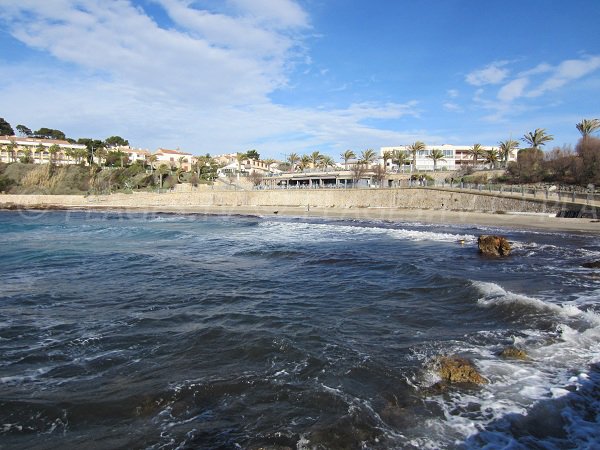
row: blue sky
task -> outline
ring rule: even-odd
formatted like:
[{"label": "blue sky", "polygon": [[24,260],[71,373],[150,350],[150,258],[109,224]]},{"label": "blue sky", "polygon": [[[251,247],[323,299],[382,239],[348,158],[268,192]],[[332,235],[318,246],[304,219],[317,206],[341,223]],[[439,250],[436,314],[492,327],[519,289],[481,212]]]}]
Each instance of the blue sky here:
[{"label": "blue sky", "polygon": [[401,145],[421,140],[430,145],[480,143],[487,146],[543,127],[556,138],[547,147],[575,144],[579,137],[575,124],[583,118],[600,118],[600,0],[505,0],[501,1],[461,0],[44,0],[0,0],[0,115],[13,125],[23,124],[34,130],[43,127],[60,129],[72,138],[121,135],[137,148],[177,148],[197,154],[215,154],[256,149],[265,157],[282,158],[293,152],[301,154],[318,150],[337,159],[342,151]]}]

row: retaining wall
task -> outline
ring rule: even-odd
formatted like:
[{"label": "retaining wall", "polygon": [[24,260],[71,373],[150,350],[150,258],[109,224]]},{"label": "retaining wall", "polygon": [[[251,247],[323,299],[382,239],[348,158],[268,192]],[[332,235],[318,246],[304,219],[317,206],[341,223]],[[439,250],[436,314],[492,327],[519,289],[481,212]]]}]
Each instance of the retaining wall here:
[{"label": "retaining wall", "polygon": [[351,208],[381,207],[470,211],[512,211],[536,213],[556,213],[562,209],[580,208],[584,205],[555,201],[526,199],[508,195],[501,196],[485,193],[470,193],[428,188],[401,188],[397,189],[328,189],[241,191],[206,191],[182,193],[178,192],[158,194],[149,193],[116,194],[100,196],[54,195],[0,195],[0,205],[41,206],[56,207],[60,206],[75,207],[165,207],[169,208],[203,206],[241,206],[245,207],[260,206],[297,206]]}]

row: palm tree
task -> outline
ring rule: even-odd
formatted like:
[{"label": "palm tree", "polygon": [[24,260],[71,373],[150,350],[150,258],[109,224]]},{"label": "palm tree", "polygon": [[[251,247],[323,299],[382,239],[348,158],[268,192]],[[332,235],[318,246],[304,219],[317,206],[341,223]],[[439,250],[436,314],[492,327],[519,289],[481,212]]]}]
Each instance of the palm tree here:
[{"label": "palm tree", "polygon": [[296,167],[295,168],[296,164],[300,161],[300,156],[296,153],[292,153],[288,156],[287,160],[290,164],[290,172],[294,172]]},{"label": "palm tree", "polygon": [[30,148],[25,148],[23,151],[23,153],[22,162],[27,163],[32,163],[33,161],[31,157],[32,151]]},{"label": "palm tree", "polygon": [[50,158],[50,163],[53,163],[55,159],[57,154],[60,150],[60,147],[56,144],[52,144],[48,150]]},{"label": "palm tree", "polygon": [[520,144],[518,142],[512,139],[508,139],[499,143],[499,152],[502,159],[506,168],[508,160],[515,149],[516,150]]},{"label": "palm tree", "polygon": [[182,156],[178,158],[179,169],[181,170],[184,163],[187,163],[187,160],[185,156]]},{"label": "palm tree", "polygon": [[16,154],[15,150],[17,149],[17,145],[15,141],[11,140],[9,144],[6,146],[8,157],[8,162],[15,161],[16,161]]},{"label": "palm tree", "polygon": [[163,184],[163,178],[168,172],[169,174],[169,168],[166,164],[162,163],[157,169],[156,172],[159,178],[159,186],[162,190]]},{"label": "palm tree", "polygon": [[576,128],[581,132],[583,139],[590,135],[596,131],[600,129],[600,119],[583,119],[580,123],[576,124]]},{"label": "palm tree", "polygon": [[370,164],[378,157],[373,149],[366,149],[368,150],[361,151],[361,154],[358,162],[369,165]]},{"label": "palm tree", "polygon": [[427,157],[433,160],[434,170],[435,172],[437,169],[437,162],[440,161],[445,161],[444,155],[443,151],[442,151],[438,149],[433,149],[429,155]]},{"label": "palm tree", "polygon": [[98,165],[101,166],[103,158],[104,158],[105,160],[108,155],[108,153],[106,149],[102,147],[99,147],[95,152],[94,154],[98,161]]},{"label": "palm tree", "polygon": [[400,169],[404,170],[403,169],[408,157],[407,158],[407,153],[403,150],[394,150],[393,152],[392,163],[396,163]]},{"label": "palm tree", "polygon": [[237,152],[236,154],[236,158],[238,169],[237,167],[238,172],[237,177],[238,175],[238,180],[241,172],[241,164],[244,160],[248,159],[248,157],[246,153]]},{"label": "palm tree", "polygon": [[483,156],[484,152],[483,148],[482,148],[481,144],[477,143],[475,144],[474,144],[472,148],[467,151],[468,154],[472,156],[473,160],[473,166],[477,165],[477,164],[479,157]]},{"label": "palm tree", "polygon": [[484,153],[485,163],[491,164],[490,165],[490,169],[495,169],[499,158],[498,157],[498,152],[494,149],[490,150],[486,150]]},{"label": "palm tree", "polygon": [[35,153],[39,153],[39,160],[41,164],[43,160],[43,154],[45,150],[44,144],[40,143],[36,146],[34,153],[34,157],[35,157]]},{"label": "palm tree", "polygon": [[545,143],[550,141],[554,139],[552,135],[548,135],[545,131],[545,129],[541,129],[537,128],[534,132],[530,132],[524,135],[521,140],[529,144],[531,148],[539,150],[539,147],[545,145]]},{"label": "palm tree", "polygon": [[333,167],[335,166],[335,162],[330,156],[324,155],[323,155],[320,162],[322,168],[326,170],[329,167]]},{"label": "palm tree", "polygon": [[385,151],[382,156],[383,162],[383,166],[386,167],[386,162],[393,159],[393,151]]},{"label": "palm tree", "polygon": [[417,141],[407,146],[408,151],[412,154],[412,167],[411,171],[416,170],[416,162],[417,152],[425,150],[426,146],[424,142],[420,141]]},{"label": "palm tree", "polygon": [[320,164],[324,156],[319,151],[315,151],[311,153],[310,157],[310,161],[313,168],[317,168]]},{"label": "palm tree", "polygon": [[151,174],[155,173],[154,172],[154,163],[158,160],[157,155],[149,155],[151,156],[147,157],[147,162],[149,163],[151,170]]},{"label": "palm tree", "polygon": [[309,167],[311,163],[311,159],[310,156],[306,155],[302,155],[298,167],[302,170],[303,170]]},{"label": "palm tree", "polygon": [[344,161],[345,170],[348,170],[348,162],[351,158],[352,159],[356,158],[356,154],[352,150],[348,149],[341,154],[341,157]]}]

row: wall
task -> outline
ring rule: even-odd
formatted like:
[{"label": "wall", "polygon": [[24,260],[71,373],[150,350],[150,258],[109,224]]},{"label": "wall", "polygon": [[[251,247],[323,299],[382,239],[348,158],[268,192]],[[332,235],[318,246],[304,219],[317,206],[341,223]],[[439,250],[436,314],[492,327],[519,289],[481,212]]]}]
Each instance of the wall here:
[{"label": "wall", "polygon": [[581,208],[581,205],[562,202],[522,199],[518,196],[510,196],[506,194],[501,197],[485,193],[478,194],[428,188],[403,188],[399,189],[341,189],[238,191],[219,191],[179,192],[159,194],[151,193],[116,194],[105,196],[37,195],[0,195],[0,205],[41,206],[98,207],[130,207],[147,208],[164,207],[169,208],[203,206],[243,206],[301,206],[349,208],[363,208],[372,207],[395,208],[437,209],[467,211],[515,211],[541,213],[554,213],[566,208]]}]

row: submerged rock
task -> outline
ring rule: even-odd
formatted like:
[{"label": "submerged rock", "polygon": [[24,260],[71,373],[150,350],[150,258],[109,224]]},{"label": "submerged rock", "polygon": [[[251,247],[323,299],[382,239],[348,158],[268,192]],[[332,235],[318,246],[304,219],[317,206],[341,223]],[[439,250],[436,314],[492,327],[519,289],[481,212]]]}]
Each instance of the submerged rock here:
[{"label": "submerged rock", "polygon": [[586,262],[582,264],[582,267],[587,268],[600,268],[600,260],[598,261],[596,261]]},{"label": "submerged rock", "polygon": [[507,239],[501,236],[489,235],[480,235],[478,239],[478,246],[480,253],[490,256],[507,256],[511,253],[511,248],[510,244]]},{"label": "submerged rock", "polygon": [[443,356],[437,358],[434,362],[434,366],[442,381],[448,383],[460,383],[485,384],[488,382],[478,371],[474,364],[470,361],[468,359],[456,356]]},{"label": "submerged rock", "polygon": [[508,359],[515,359],[524,360],[528,359],[528,357],[527,353],[523,350],[513,346],[509,346],[505,348],[499,353],[500,357]]}]

